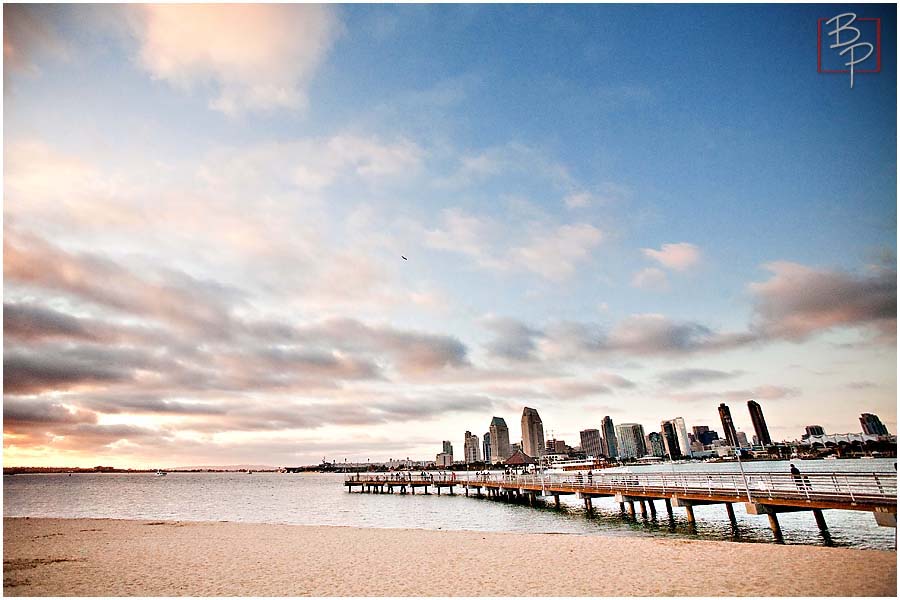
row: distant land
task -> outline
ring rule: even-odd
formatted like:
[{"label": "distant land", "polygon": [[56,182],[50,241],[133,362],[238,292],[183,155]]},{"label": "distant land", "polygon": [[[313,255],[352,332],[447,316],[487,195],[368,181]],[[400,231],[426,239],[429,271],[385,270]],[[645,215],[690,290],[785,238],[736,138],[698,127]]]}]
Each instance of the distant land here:
[{"label": "distant land", "polygon": [[[4,467],[2,472],[6,475],[11,475],[29,473],[145,473],[154,472],[158,469],[137,469],[117,468],[109,466],[97,466],[92,468],[74,467]],[[276,471],[280,468],[267,465],[215,465],[211,466],[187,466],[161,469],[168,472],[209,471],[225,472],[234,471]]]}]

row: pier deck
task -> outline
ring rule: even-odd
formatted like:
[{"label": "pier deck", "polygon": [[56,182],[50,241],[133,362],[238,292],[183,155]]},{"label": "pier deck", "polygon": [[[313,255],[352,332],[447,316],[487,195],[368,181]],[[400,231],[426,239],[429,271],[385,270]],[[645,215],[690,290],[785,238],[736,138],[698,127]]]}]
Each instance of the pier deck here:
[{"label": "pier deck", "polygon": [[694,523],[693,505],[725,504],[731,524],[736,526],[732,503],[744,503],[748,514],[767,515],[776,539],[782,539],[777,513],[812,510],[823,533],[828,530],[821,510],[851,510],[872,512],[879,525],[896,527],[897,499],[897,476],[889,473],[812,473],[796,476],[786,473],[673,473],[663,472],[621,473],[599,472],[588,477],[583,475],[481,475],[455,479],[413,477],[406,479],[390,475],[354,476],[344,482],[350,492],[357,486],[362,491],[391,493],[398,487],[404,494],[408,488],[414,494],[415,489],[433,487],[439,495],[442,488],[449,488],[451,495],[456,485],[463,488],[467,497],[473,489],[477,495],[487,495],[509,500],[526,499],[532,506],[538,497],[553,497],[558,508],[560,495],[579,495],[588,511],[592,511],[592,498],[613,496],[624,512],[627,503],[631,517],[635,516],[635,503],[639,503],[642,515],[646,516],[648,505],[652,516],[656,514],[655,500],[663,500],[670,517],[673,506],[686,509],[689,522]]}]

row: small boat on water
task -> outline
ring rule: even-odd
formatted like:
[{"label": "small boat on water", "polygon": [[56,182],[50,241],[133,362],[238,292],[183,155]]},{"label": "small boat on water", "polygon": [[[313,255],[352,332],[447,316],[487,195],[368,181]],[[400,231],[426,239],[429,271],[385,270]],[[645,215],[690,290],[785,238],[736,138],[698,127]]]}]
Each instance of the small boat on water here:
[{"label": "small boat on water", "polygon": [[168,474],[164,471],[158,469],[155,473],[155,476],[158,477],[162,477],[167,475]]}]

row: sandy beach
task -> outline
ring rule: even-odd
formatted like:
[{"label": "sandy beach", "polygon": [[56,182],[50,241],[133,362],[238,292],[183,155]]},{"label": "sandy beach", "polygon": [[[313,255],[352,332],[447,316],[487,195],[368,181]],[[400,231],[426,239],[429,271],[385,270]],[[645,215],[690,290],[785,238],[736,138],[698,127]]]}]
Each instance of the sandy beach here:
[{"label": "sandy beach", "polygon": [[892,552],[802,546],[595,536],[380,529],[259,524],[138,521],[95,519],[41,519],[5,518],[4,523],[4,594],[15,596],[459,596],[896,596],[896,554]]}]

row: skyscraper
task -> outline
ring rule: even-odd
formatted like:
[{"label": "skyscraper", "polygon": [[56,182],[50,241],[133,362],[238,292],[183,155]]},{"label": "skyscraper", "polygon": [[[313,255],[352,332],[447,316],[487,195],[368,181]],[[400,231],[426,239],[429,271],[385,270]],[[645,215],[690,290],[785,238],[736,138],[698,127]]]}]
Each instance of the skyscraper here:
[{"label": "skyscraper", "polygon": [[479,452],[480,441],[477,435],[473,435],[468,431],[465,432],[464,450],[465,463],[480,462],[480,450]]},{"label": "skyscraper", "polygon": [[509,431],[504,419],[497,416],[493,417],[489,428],[490,436],[490,448],[491,460],[496,463],[504,461],[511,455],[509,439]]},{"label": "skyscraper", "polygon": [[601,451],[601,438],[599,430],[595,429],[587,429],[580,432],[580,436],[582,449],[587,457],[599,458]]},{"label": "skyscraper", "polygon": [[661,457],[665,456],[665,451],[663,439],[659,432],[651,432],[646,435],[647,449],[649,454],[653,456]]},{"label": "skyscraper", "polygon": [[610,459],[614,459],[619,456],[617,447],[616,432],[612,419],[608,416],[605,416],[602,421],[602,450],[605,456]]},{"label": "skyscraper", "polygon": [[453,451],[452,445],[450,441],[443,441],[443,448],[442,453],[447,454],[451,457],[451,461],[452,461]]},{"label": "skyscraper", "polygon": [[492,464],[491,447],[491,440],[490,433],[486,432],[483,437],[483,448],[484,462],[487,464]]},{"label": "skyscraper", "polygon": [[689,440],[685,423],[683,417],[676,417],[673,421],[677,437],[680,452],[683,457],[691,457],[692,455],[690,447],[690,440]]},{"label": "skyscraper", "polygon": [[620,458],[639,458],[646,455],[646,448],[644,442],[644,431],[642,425],[633,423],[627,423],[616,426],[616,431],[619,446],[618,449]]},{"label": "skyscraper", "polygon": [[710,431],[708,426],[704,426],[693,426],[692,431],[695,437],[698,441],[702,441],[701,438],[702,435],[707,432]]},{"label": "skyscraper", "polygon": [[862,433],[873,435],[890,435],[885,425],[881,422],[880,418],[876,415],[868,413],[862,413],[859,418],[862,428]]},{"label": "skyscraper", "polygon": [[747,437],[746,433],[742,431],[736,431],[736,438],[738,443],[737,445],[742,448],[746,448],[751,447]]},{"label": "skyscraper", "polygon": [[544,433],[541,419],[537,411],[533,408],[525,407],[522,416],[521,421],[523,452],[530,456],[536,458],[543,455],[544,441]]},{"label": "skyscraper", "polygon": [[727,444],[733,447],[737,447],[737,436],[736,431],[730,411],[729,407],[722,402],[719,406],[718,410],[725,434]]},{"label": "skyscraper", "polygon": [[677,435],[676,427],[674,422],[670,420],[661,421],[661,435],[664,451],[664,455],[668,456],[670,460],[676,460],[682,457]]},{"label": "skyscraper", "polygon": [[760,445],[765,446],[770,446],[772,443],[765,419],[764,418],[761,407],[756,401],[750,400],[748,403],[748,407],[755,432]]}]

